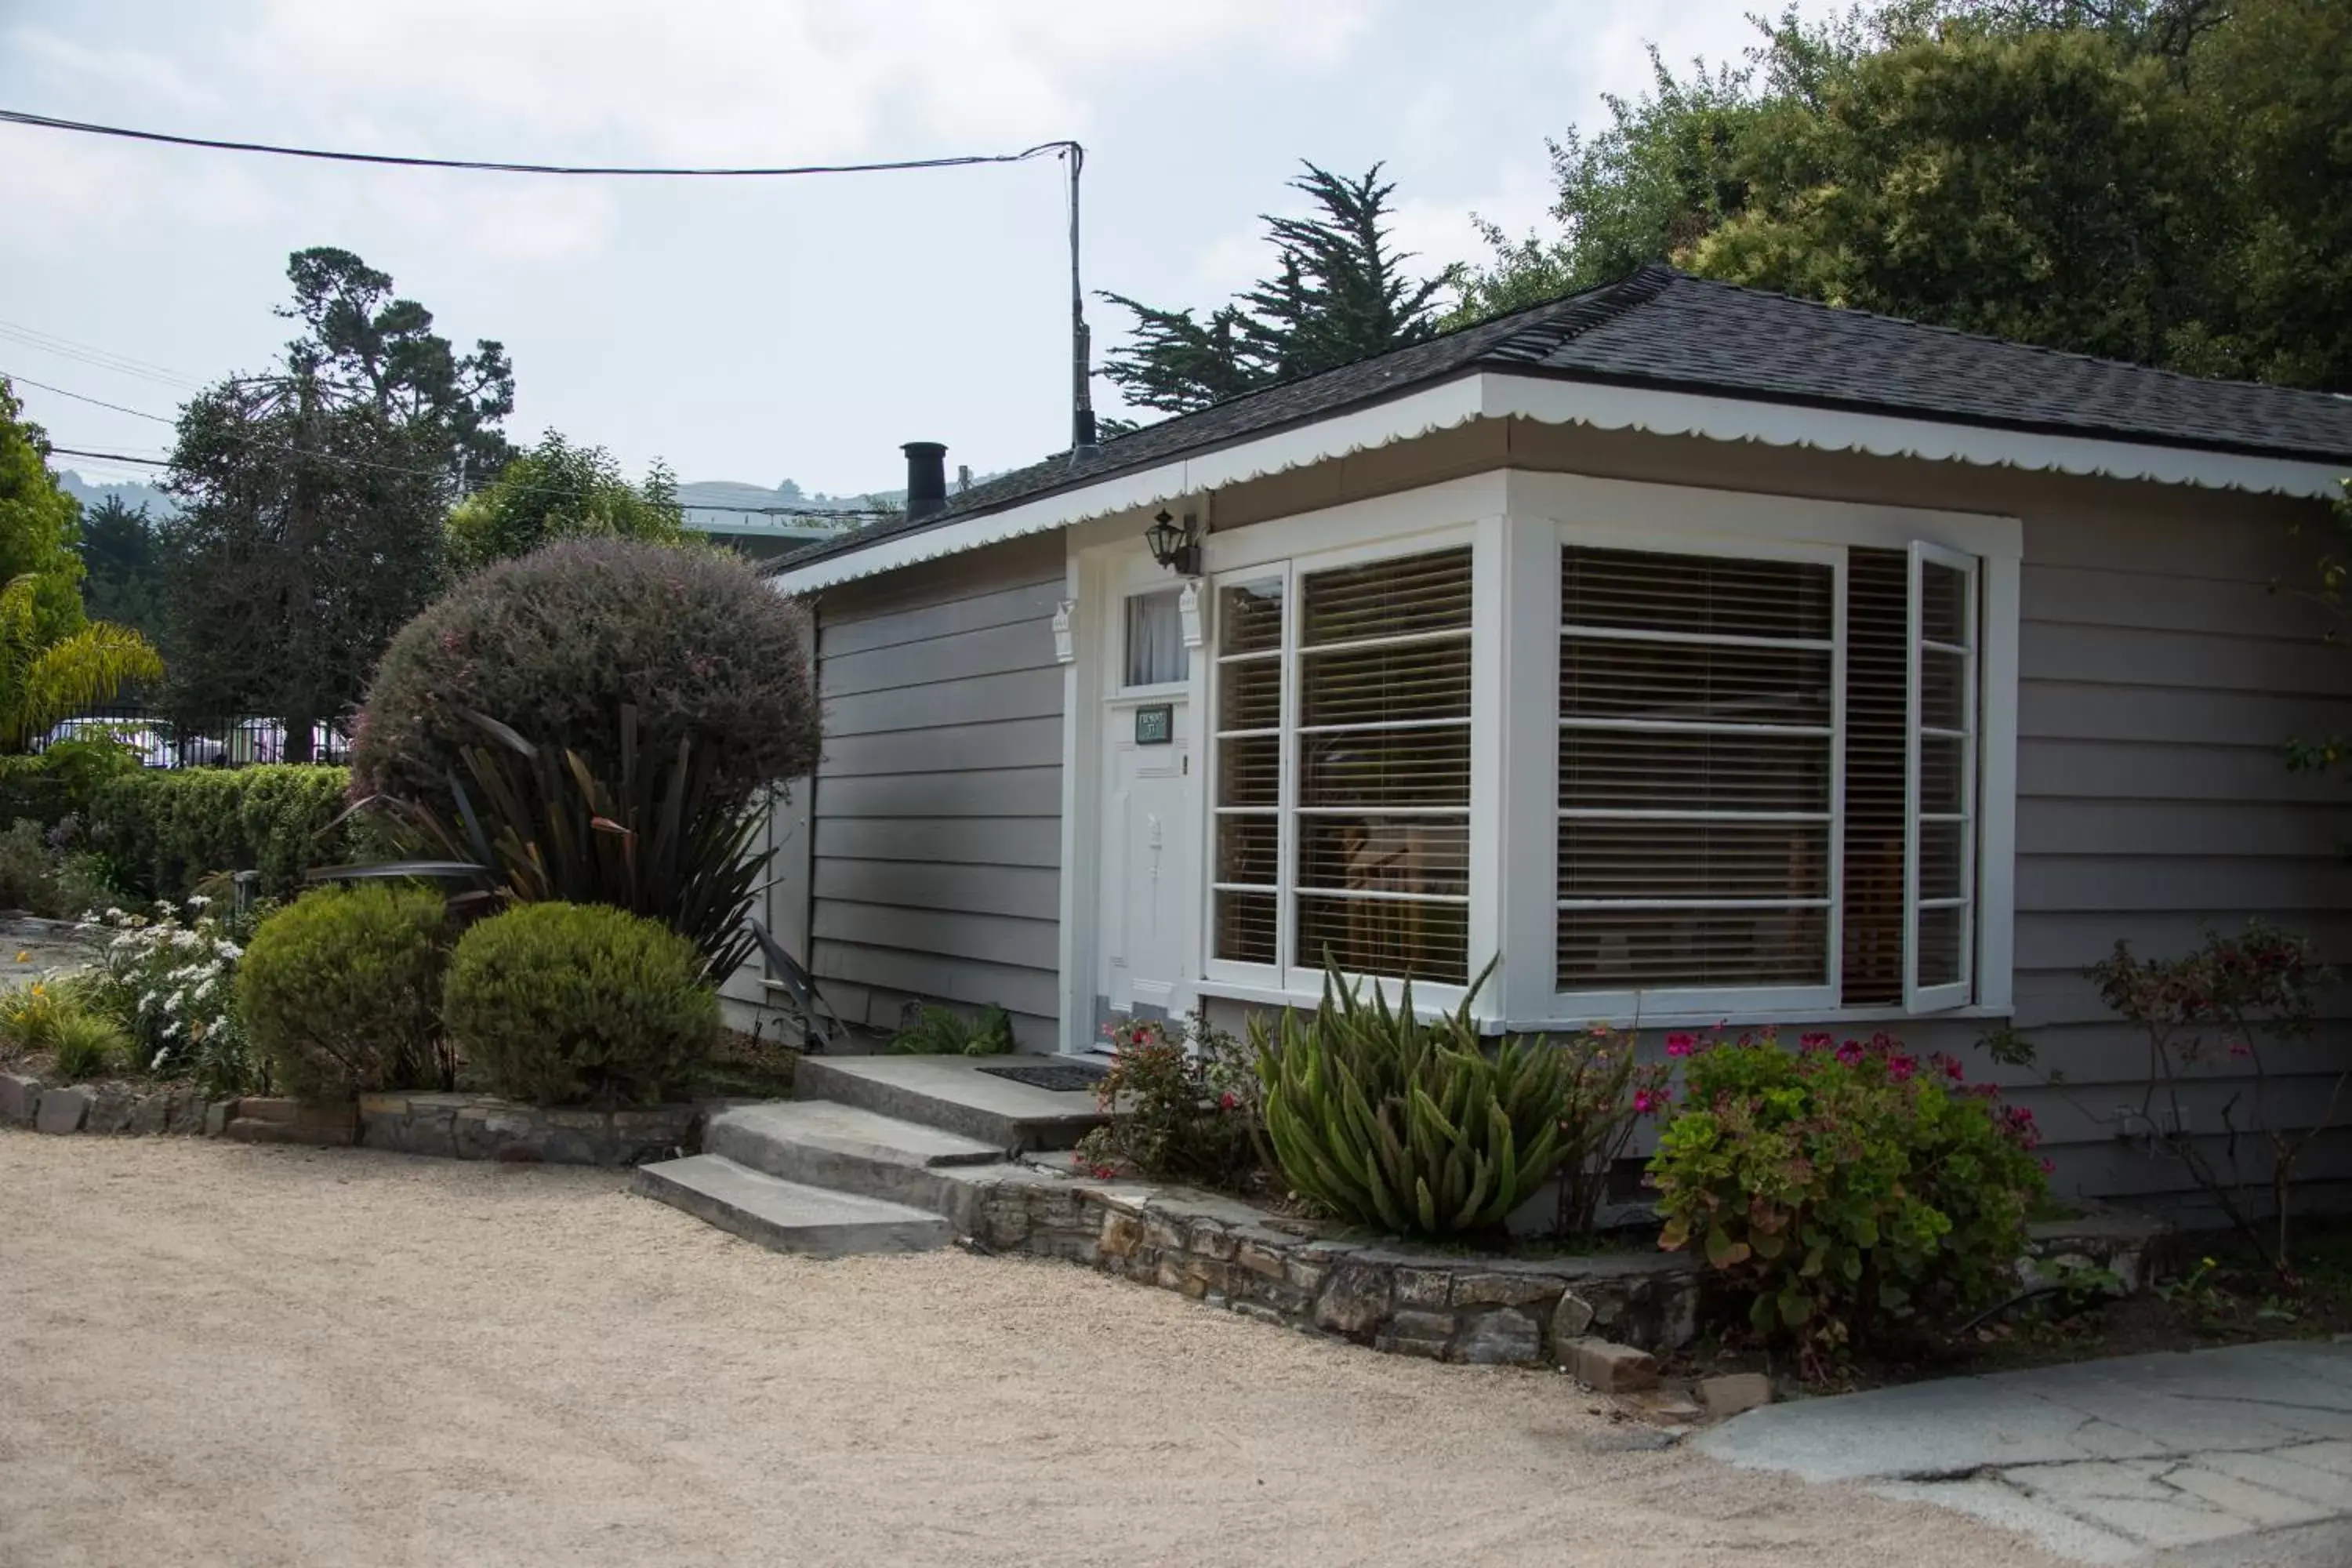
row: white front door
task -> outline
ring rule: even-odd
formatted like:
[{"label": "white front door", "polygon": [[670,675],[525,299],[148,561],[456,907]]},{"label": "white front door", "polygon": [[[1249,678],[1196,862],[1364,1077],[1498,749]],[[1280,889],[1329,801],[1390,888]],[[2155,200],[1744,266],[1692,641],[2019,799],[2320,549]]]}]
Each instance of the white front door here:
[{"label": "white front door", "polygon": [[1183,640],[1181,602],[1184,583],[1157,569],[1108,574],[1116,591],[1103,635],[1103,788],[1097,905],[1099,916],[1093,1039],[1111,1022],[1179,1016],[1191,1006],[1191,984],[1197,973],[1192,885],[1196,859],[1197,779],[1193,772],[1194,736],[1189,699],[1192,654]]}]

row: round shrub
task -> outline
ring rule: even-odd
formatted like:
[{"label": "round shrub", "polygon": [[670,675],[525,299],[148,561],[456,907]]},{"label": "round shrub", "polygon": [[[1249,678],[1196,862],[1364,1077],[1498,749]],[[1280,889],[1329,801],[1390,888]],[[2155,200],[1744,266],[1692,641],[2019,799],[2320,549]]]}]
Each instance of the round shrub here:
[{"label": "round shrub", "polygon": [[432,889],[374,883],[315,889],[262,921],[236,968],[237,1000],[247,1035],[270,1065],[276,1082],[300,1099],[331,1100],[390,1089],[443,1085],[442,1055],[436,1048],[436,1013],[444,963],[445,900]]},{"label": "round shrub", "polygon": [[607,906],[548,902],[522,905],[471,927],[458,942],[446,982],[443,1016],[464,1063],[495,1093],[541,1105],[656,1103],[681,1082],[714,1045],[719,1023],[716,991],[701,982],[702,959],[693,945],[655,921]]},{"label": "round shrub", "polygon": [[1649,1166],[1666,1247],[1699,1250],[1719,1281],[1744,1294],[1749,1328],[1834,1356],[1857,1344],[1885,1345],[1915,1335],[2012,1289],[2029,1210],[2047,1191],[2031,1112],[2000,1105],[1993,1085],[1967,1085],[1959,1062],[1940,1055],[1917,1059],[1885,1036],[1834,1046],[1828,1035],[1810,1035],[1793,1054],[1767,1034],[1703,1046],[1689,1036],[1669,1037],[1668,1054],[1685,1058],[1685,1094]]},{"label": "round shrub", "polygon": [[725,781],[745,787],[808,773],[819,752],[818,721],[804,663],[806,616],[733,553],[601,538],[563,542],[478,573],[424,611],[397,635],[381,660],[353,738],[353,791],[412,800],[439,800],[452,773],[463,777],[458,750],[485,739],[462,715],[469,710],[509,724],[531,741],[577,749],[593,765],[613,762],[620,705],[637,705],[642,754],[668,756],[683,735],[715,752]]}]

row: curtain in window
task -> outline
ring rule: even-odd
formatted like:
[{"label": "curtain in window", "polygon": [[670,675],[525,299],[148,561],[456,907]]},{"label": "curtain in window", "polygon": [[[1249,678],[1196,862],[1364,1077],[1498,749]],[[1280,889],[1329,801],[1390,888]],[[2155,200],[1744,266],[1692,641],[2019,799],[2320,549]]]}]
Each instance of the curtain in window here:
[{"label": "curtain in window", "polygon": [[1181,588],[1131,595],[1127,599],[1123,684],[1129,688],[1184,681],[1189,677],[1189,652],[1182,640]]}]

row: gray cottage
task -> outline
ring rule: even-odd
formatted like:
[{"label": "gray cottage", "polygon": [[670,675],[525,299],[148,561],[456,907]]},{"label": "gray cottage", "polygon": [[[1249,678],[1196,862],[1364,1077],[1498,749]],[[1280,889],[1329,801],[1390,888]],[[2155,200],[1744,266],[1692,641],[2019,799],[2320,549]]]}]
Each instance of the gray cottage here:
[{"label": "gray cottage", "polygon": [[[1762,1025],[1899,1036],[1954,1054],[2011,1025],[2072,1080],[2066,1093],[2020,1088],[2049,1132],[2063,1191],[2157,1199],[2188,1188],[2134,1114],[2145,1049],[2080,973],[2121,937],[2162,952],[2258,913],[2316,937],[2326,957],[2352,957],[2342,784],[2288,773],[2281,743],[2352,721],[2352,656],[2321,644],[2326,616],[2282,584],[2308,580],[2326,505],[2352,465],[2352,399],[2181,376],[1826,307],[1649,268],[1623,281],[1156,426],[943,497],[937,447],[913,446],[908,515],[790,556],[776,582],[814,606],[826,759],[779,815],[771,920],[845,1016],[888,1027],[909,999],[1008,1008],[1028,1049],[1084,1052],[1114,1018],[1312,1003],[1323,963],[1448,1004],[1493,963],[1471,1006],[1495,1030]],[[2233,1086],[2219,1075],[2190,1101],[2212,1131]],[[2344,1143],[2311,1157],[2314,1177],[2352,1179]],[[2350,1048],[2336,1026],[2299,1062],[2312,1068]]]}]

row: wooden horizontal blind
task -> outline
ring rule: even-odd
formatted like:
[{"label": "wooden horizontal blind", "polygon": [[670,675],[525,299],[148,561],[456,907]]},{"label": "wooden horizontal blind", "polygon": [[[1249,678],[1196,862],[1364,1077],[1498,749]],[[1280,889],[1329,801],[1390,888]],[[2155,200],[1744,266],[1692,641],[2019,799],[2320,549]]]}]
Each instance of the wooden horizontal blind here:
[{"label": "wooden horizontal blind", "polygon": [[1562,991],[1822,984],[1829,981],[1835,773],[1836,568],[1825,562],[1669,553],[1568,546],[1561,561],[1557,981]]},{"label": "wooden horizontal blind", "polygon": [[1293,816],[1294,963],[1308,968],[1332,963],[1348,973],[1461,984],[1467,980],[1472,622],[1471,551],[1460,548],[1301,574],[1297,641],[1296,801]]}]

